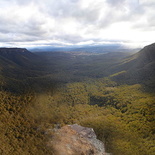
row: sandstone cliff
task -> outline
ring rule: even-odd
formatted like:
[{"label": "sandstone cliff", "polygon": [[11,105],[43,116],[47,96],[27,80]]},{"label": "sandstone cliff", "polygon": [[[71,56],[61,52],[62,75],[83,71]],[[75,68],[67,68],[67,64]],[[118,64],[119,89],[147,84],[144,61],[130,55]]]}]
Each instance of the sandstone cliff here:
[{"label": "sandstone cliff", "polygon": [[91,128],[83,127],[79,125],[75,124],[73,125],[68,125],[63,127],[59,129],[55,129],[53,136],[48,144],[48,146],[52,146],[54,148],[55,152],[54,154],[57,155],[106,155],[104,146],[103,142],[102,142],[96,138],[96,135],[93,129]]}]

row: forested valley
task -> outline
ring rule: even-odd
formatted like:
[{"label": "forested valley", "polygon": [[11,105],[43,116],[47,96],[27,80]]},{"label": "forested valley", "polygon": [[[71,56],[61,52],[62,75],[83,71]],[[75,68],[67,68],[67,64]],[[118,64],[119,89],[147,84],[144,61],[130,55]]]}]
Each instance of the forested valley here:
[{"label": "forested valley", "polygon": [[54,150],[48,147],[48,143],[49,137],[46,133],[47,129],[53,128],[57,125],[63,126],[69,124],[78,124],[87,127],[93,128],[99,139],[105,143],[106,151],[115,155],[154,155],[155,149],[155,79],[155,43],[144,48],[135,54],[128,52],[91,53],[82,51],[78,52],[37,52],[33,53],[23,49],[0,49],[0,138],[0,154],[5,155],[55,155]]}]

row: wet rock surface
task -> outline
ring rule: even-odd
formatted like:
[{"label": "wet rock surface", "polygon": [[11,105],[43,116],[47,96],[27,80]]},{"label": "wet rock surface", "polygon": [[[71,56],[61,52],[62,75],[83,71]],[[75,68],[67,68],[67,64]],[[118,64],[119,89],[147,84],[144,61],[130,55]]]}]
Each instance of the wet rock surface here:
[{"label": "wet rock surface", "polygon": [[50,141],[49,140],[48,146],[52,146],[55,151],[54,152],[55,155],[106,155],[105,150],[104,143],[97,139],[94,130],[91,128],[83,127],[79,125],[75,124],[73,125],[68,125],[63,127],[59,129],[55,129],[53,136]]}]

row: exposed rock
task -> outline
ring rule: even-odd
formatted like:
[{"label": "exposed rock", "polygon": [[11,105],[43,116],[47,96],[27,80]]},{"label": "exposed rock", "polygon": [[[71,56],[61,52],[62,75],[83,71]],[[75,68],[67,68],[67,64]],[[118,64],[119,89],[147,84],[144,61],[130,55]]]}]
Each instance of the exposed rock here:
[{"label": "exposed rock", "polygon": [[48,144],[48,146],[52,146],[53,147],[55,151],[55,155],[106,155],[104,145],[100,140],[96,139],[96,135],[93,129],[91,128],[83,127],[79,125],[75,124],[73,125],[69,125],[65,126],[60,129],[57,129],[54,131],[54,135]]}]

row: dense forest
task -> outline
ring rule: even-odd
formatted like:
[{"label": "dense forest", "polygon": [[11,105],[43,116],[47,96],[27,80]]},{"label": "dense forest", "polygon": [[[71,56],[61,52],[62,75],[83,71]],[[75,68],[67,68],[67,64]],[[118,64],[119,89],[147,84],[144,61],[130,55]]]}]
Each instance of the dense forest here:
[{"label": "dense forest", "polygon": [[1,49],[0,52],[0,101],[0,138],[0,154],[5,155],[37,155],[50,155],[55,154],[53,149],[48,147],[49,135],[45,132],[50,128],[54,128],[55,125],[63,126],[67,124],[72,124],[76,123],[88,127],[94,128],[98,138],[105,143],[106,151],[115,155],[154,155],[155,149],[155,86],[155,43],[144,48],[135,54],[129,52],[91,53],[82,51],[78,52],[40,52],[32,53],[24,49]]}]

